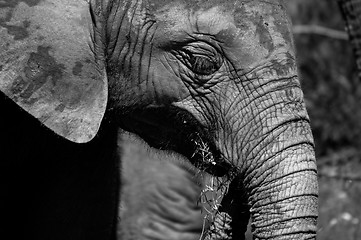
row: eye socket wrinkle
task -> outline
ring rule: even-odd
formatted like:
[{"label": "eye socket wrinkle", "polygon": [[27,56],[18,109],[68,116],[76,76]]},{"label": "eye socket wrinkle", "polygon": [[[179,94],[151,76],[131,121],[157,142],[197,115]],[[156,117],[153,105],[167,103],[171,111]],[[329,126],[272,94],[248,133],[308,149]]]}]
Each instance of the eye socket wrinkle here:
[{"label": "eye socket wrinkle", "polygon": [[210,75],[214,73],[219,70],[223,63],[223,58],[221,52],[215,47],[210,44],[203,41],[190,41],[192,42],[179,43],[170,50],[171,53],[189,69],[196,75]]}]

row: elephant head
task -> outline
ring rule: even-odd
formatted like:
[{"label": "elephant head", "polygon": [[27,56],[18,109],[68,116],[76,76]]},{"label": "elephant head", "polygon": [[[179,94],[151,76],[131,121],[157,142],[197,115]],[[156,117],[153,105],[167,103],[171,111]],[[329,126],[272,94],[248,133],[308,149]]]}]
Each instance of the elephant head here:
[{"label": "elephant head", "polygon": [[108,120],[101,123],[115,122],[120,128],[136,133],[152,146],[160,149],[178,152],[199,168],[231,183],[219,211],[226,213],[232,218],[232,235],[236,240],[242,236],[250,212],[255,239],[314,239],[316,234],[317,208],[317,176],[312,135],[298,76],[290,22],[282,0],[231,0],[227,1],[211,0],[194,1],[186,0],[169,1],[153,0],[91,0],[87,1],[69,0],[17,0],[0,3],[0,90],[7,96],[57,134],[73,142],[82,143],[90,141],[96,134],[105,114]]}]

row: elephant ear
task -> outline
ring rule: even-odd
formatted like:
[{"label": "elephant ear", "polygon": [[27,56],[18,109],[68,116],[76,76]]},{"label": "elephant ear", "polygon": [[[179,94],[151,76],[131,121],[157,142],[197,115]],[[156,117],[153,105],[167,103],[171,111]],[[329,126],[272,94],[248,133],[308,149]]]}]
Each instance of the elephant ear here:
[{"label": "elephant ear", "polygon": [[89,141],[96,135],[106,108],[107,96],[107,82],[104,64],[103,44],[102,46],[99,16],[94,15],[89,2],[84,0],[12,0],[10,1],[0,1],[0,90],[25,110],[38,119],[49,128],[58,134],[72,141],[81,143]]}]

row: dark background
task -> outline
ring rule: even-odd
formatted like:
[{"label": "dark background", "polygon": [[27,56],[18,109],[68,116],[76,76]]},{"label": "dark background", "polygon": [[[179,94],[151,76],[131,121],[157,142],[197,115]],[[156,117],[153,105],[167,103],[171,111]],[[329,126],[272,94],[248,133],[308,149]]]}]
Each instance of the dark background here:
[{"label": "dark background", "polygon": [[361,240],[361,185],[361,85],[357,75],[356,65],[351,46],[346,37],[345,26],[340,10],[335,0],[288,0],[287,2],[294,26],[294,35],[302,84],[305,93],[306,103],[311,120],[311,124],[316,144],[316,151],[319,175],[320,192],[318,238],[320,240]]}]

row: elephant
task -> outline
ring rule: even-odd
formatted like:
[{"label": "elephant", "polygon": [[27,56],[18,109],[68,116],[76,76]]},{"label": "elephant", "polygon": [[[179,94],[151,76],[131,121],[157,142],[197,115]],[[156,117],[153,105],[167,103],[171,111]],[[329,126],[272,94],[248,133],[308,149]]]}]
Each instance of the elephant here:
[{"label": "elephant", "polygon": [[[203,236],[207,239],[242,239],[250,217],[253,239],[316,239],[318,194],[317,171],[312,133],[299,80],[290,20],[282,0],[201,0],[197,1],[185,0],[163,1],[157,0],[6,0],[0,2],[0,89],[1,93],[0,142],[2,198],[2,216],[6,221],[1,230],[2,234],[31,239],[118,239],[135,239],[141,235],[147,239],[198,239]],[[202,175],[217,179],[222,198],[203,234],[201,206],[194,203],[195,199],[205,188]],[[122,168],[127,166],[134,170],[150,169],[148,175],[127,174]],[[160,188],[172,193],[168,199],[160,198],[157,192]],[[155,220],[141,226],[142,220],[151,217]],[[142,153],[140,158],[133,156],[135,152]],[[146,188],[154,180],[154,187]],[[180,205],[185,207],[184,211],[178,210]],[[144,154],[146,148],[151,154]]]}]

